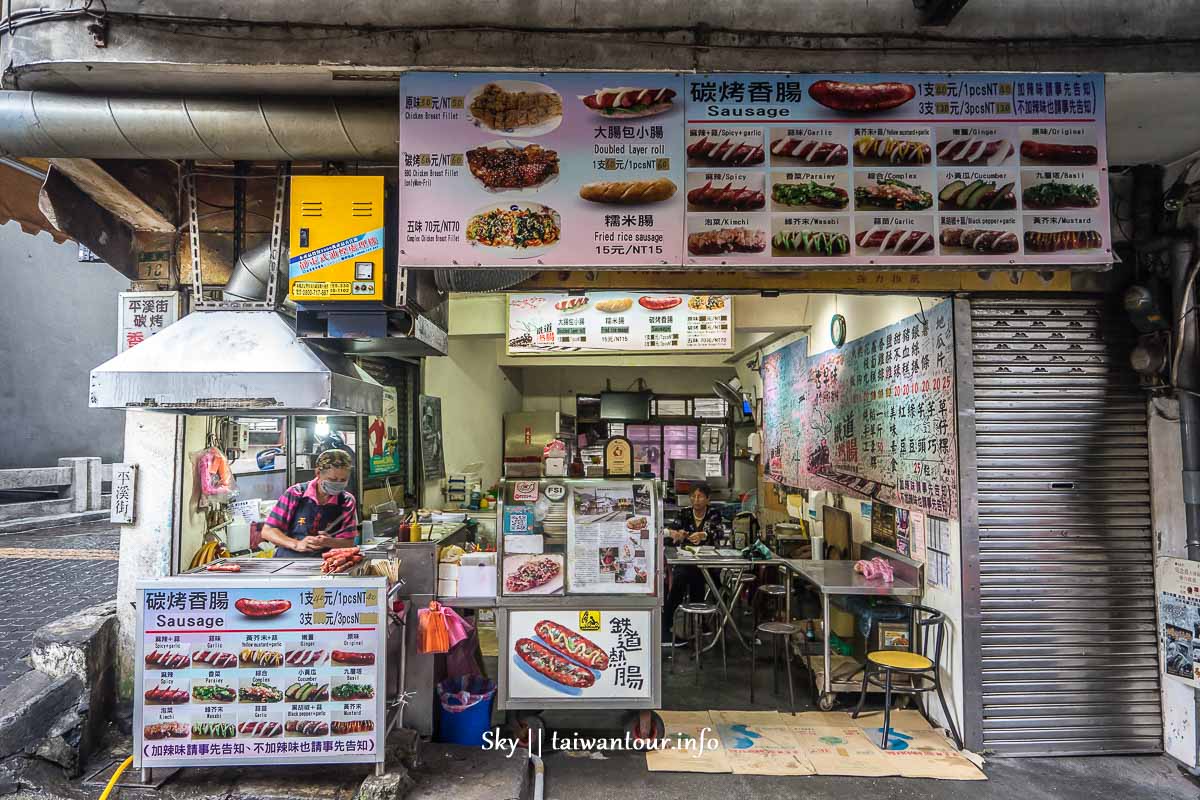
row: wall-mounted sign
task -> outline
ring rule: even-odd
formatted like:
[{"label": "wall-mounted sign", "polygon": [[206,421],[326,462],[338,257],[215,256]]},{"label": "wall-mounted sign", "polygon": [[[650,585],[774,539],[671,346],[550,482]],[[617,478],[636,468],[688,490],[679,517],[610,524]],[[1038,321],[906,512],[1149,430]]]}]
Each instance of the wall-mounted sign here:
[{"label": "wall-mounted sign", "polygon": [[1158,593],[1159,636],[1163,670],[1169,678],[1186,683],[1194,687],[1200,687],[1200,566],[1197,562],[1173,558],[1158,558],[1156,564],[1156,582]]},{"label": "wall-mounted sign", "polygon": [[135,511],[137,464],[113,463],[112,468],[110,522],[117,524],[132,524],[135,520]]},{"label": "wall-mounted sign", "polygon": [[[835,491],[946,517],[956,516],[958,489],[951,302],[944,301],[925,311],[823,353],[808,356],[805,337],[762,358],[765,472],[767,477],[786,486]],[[877,505],[872,519],[882,514]]]},{"label": "wall-mounted sign", "polygon": [[510,355],[669,352],[728,352],[733,350],[733,297],[728,295],[703,295],[627,292],[595,292],[577,295],[548,293],[508,294],[506,353]]},{"label": "wall-mounted sign", "polygon": [[441,403],[441,398],[427,395],[419,395],[419,430],[423,475],[426,481],[436,480],[445,476]]},{"label": "wall-mounted sign", "polygon": [[1111,263],[1104,113],[1104,79],[1098,74],[911,73],[850,75],[599,73],[421,73],[401,78],[402,134],[401,265],[577,265],[603,269],[629,266],[822,267],[1077,263]]},{"label": "wall-mounted sign", "polygon": [[372,477],[392,474],[399,471],[401,467],[398,434],[398,394],[395,387],[384,386],[383,391],[383,416],[371,417],[367,430],[369,446],[368,474]]},{"label": "wall-mounted sign", "polygon": [[123,352],[136,345],[179,319],[179,293],[170,291],[157,292],[121,292],[118,296],[118,327],[117,350]]}]

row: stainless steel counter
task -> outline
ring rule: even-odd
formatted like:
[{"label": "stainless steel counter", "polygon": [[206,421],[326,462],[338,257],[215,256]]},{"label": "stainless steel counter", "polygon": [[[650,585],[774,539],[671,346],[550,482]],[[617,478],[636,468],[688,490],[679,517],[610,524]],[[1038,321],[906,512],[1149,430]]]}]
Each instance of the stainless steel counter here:
[{"label": "stainless steel counter", "polygon": [[878,579],[869,580],[853,570],[855,562],[847,560],[793,560],[783,562],[795,573],[810,583],[824,595],[852,595],[875,596],[910,597],[920,595],[920,588],[898,577],[891,584]]}]

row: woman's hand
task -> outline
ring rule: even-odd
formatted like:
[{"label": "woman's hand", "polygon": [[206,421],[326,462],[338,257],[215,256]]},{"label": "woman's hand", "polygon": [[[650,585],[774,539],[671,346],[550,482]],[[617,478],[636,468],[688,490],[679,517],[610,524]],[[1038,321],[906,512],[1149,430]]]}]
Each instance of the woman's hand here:
[{"label": "woman's hand", "polygon": [[705,535],[703,531],[696,531],[687,537],[688,542],[694,545],[698,545],[702,544],[705,538]]},{"label": "woman's hand", "polygon": [[681,530],[668,529],[667,531],[674,545],[679,545],[684,539],[685,534]]}]

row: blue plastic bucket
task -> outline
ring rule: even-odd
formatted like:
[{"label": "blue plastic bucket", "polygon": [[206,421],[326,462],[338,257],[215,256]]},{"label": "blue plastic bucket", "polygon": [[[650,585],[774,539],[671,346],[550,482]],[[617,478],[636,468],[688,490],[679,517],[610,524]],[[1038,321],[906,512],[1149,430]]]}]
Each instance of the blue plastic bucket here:
[{"label": "blue plastic bucket", "polygon": [[496,686],[494,682],[478,676],[471,676],[445,680],[438,686],[439,704],[439,742],[482,747],[484,734],[491,728],[491,718]]}]

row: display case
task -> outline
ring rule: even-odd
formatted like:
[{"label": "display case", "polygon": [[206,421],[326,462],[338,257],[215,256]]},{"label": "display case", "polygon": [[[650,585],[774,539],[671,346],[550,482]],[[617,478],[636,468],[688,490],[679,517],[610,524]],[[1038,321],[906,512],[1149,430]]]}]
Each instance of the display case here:
[{"label": "display case", "polygon": [[631,710],[661,708],[660,608],[660,571],[662,563],[661,500],[655,480],[543,479],[505,480],[498,515],[498,638],[500,645],[498,706],[507,712],[569,707]]}]

